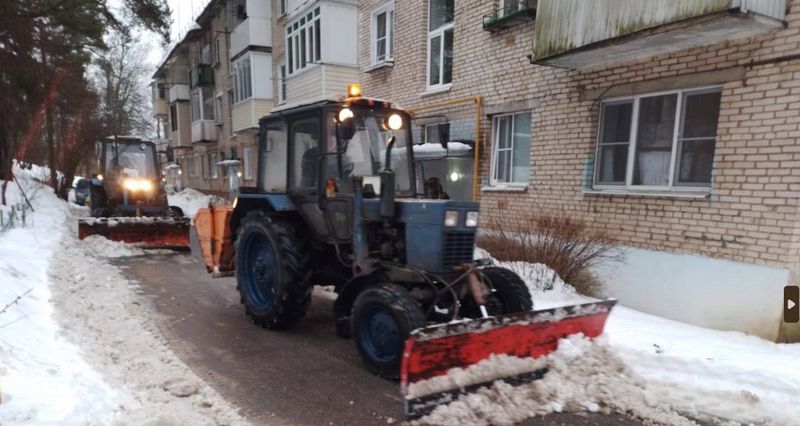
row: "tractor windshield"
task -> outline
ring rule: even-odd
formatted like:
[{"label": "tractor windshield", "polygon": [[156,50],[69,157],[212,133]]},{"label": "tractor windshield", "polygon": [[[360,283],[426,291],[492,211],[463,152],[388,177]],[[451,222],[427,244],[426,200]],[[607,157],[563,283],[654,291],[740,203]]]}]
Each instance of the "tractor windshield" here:
[{"label": "tractor windshield", "polygon": [[138,179],[156,179],[155,153],[152,145],[140,143],[105,143],[105,171],[111,176],[119,178],[124,177]]},{"label": "tractor windshield", "polygon": [[409,161],[407,148],[408,142],[407,134],[409,123],[404,119],[403,127],[398,130],[391,130],[384,124],[392,112],[390,111],[356,110],[354,119],[355,131],[353,136],[346,144],[346,148],[341,157],[341,177],[348,178],[354,176],[364,176],[364,184],[371,184],[377,193],[380,187],[380,172],[385,168],[386,144],[393,135],[396,139],[391,156],[391,167],[396,176],[396,189],[399,194],[408,196],[412,195]]}]

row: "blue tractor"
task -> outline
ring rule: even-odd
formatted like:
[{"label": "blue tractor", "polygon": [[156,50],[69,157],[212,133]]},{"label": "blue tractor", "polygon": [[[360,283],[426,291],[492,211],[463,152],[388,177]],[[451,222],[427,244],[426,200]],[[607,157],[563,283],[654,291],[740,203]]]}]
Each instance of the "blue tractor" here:
[{"label": "blue tractor", "polygon": [[[302,319],[310,303],[313,285],[333,285],[338,295],[333,309],[338,335],[353,339],[368,369],[383,377],[398,378],[406,338],[416,329],[466,318],[481,318],[532,310],[532,300],[527,286],[515,272],[472,260],[480,207],[474,202],[423,198],[417,188],[409,114],[384,101],[364,98],[353,88],[346,99],[322,101],[275,111],[260,120],[257,188],[243,188],[232,207],[225,212],[224,229],[233,244],[214,246],[223,264],[207,265],[217,272],[235,269],[237,287],[248,316],[258,325],[271,329],[287,329]],[[198,224],[201,241],[210,237],[202,233]]]}]

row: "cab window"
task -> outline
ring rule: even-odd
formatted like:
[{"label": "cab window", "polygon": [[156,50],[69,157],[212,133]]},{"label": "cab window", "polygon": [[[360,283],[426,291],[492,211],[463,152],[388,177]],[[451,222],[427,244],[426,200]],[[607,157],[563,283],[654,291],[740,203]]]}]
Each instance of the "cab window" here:
[{"label": "cab window", "polygon": [[291,187],[296,189],[317,190],[318,174],[319,143],[320,127],[318,117],[310,117],[294,121],[290,128],[292,144],[292,174]]}]

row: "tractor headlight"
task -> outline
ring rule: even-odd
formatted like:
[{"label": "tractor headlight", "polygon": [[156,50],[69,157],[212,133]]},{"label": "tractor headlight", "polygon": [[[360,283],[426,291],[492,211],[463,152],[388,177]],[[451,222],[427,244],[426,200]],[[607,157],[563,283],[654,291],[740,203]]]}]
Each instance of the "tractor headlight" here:
[{"label": "tractor headlight", "polygon": [[402,117],[398,114],[397,115],[396,113],[389,116],[386,122],[387,127],[391,130],[395,131],[400,130],[403,126],[403,121]]},{"label": "tractor headlight", "polygon": [[123,181],[123,186],[126,190],[131,191],[135,191],[139,189],[138,181],[131,179],[126,179],[124,180]]},{"label": "tractor headlight", "polygon": [[445,227],[454,227],[458,226],[459,218],[459,212],[457,211],[446,211],[445,215],[445,219],[444,223]]},{"label": "tractor headlight", "polygon": [[143,180],[139,181],[139,188],[142,190],[147,192],[152,191],[153,187],[153,185],[151,181],[146,180]]},{"label": "tractor headlight", "polygon": [[465,225],[468,227],[477,227],[478,223],[479,213],[476,211],[470,211],[472,212],[467,212],[466,216]]},{"label": "tractor headlight", "polygon": [[343,108],[345,109],[340,110],[338,114],[338,120],[341,124],[345,121],[354,117],[354,114],[352,110],[348,108]]}]

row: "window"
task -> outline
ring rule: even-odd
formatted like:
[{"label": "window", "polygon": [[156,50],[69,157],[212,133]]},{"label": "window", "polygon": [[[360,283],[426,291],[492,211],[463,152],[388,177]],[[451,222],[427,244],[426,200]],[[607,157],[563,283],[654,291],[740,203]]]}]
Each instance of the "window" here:
[{"label": "window", "polygon": [[429,6],[428,59],[428,88],[447,88],[452,81],[453,33],[454,0],[430,0]]},{"label": "window", "polygon": [[528,0],[499,0],[500,16],[510,15],[520,10],[524,9],[528,7]]},{"label": "window", "polygon": [[252,148],[244,148],[243,153],[243,172],[245,180],[250,180],[253,178],[252,173]]},{"label": "window", "polygon": [[200,64],[209,65],[211,64],[211,45],[209,44],[205,44],[201,49],[200,60]]},{"label": "window", "polygon": [[173,103],[170,107],[170,119],[171,129],[173,132],[178,130],[178,122],[177,105]]},{"label": "window", "polygon": [[424,143],[432,143],[439,144],[442,140],[449,141],[450,123],[442,123],[438,124],[429,125],[425,126],[424,139]]},{"label": "window", "polygon": [[248,54],[233,63],[234,96],[234,103],[239,103],[252,97],[252,78],[251,59]]},{"label": "window", "polygon": [[318,158],[319,150],[318,146],[319,124],[319,120],[315,117],[295,121],[291,124],[292,162],[292,188],[316,189],[317,185]]},{"label": "window", "polygon": [[320,12],[320,8],[318,7],[286,26],[286,41],[288,70],[288,74],[291,75],[301,70],[306,68],[312,64],[320,61],[321,57]]},{"label": "window", "polygon": [[493,126],[494,142],[492,146],[492,162],[491,185],[527,185],[529,180],[530,165],[531,127],[531,116],[530,112],[496,116],[493,120]]},{"label": "window", "polygon": [[234,97],[234,90],[229,88],[228,93],[228,106],[229,104],[228,113],[228,120],[231,137],[235,134],[234,130],[232,114],[233,108],[234,102],[235,104]]},{"label": "window", "polygon": [[222,94],[218,94],[216,97],[216,118],[217,124],[223,124],[223,117],[222,119],[223,113],[223,101]]},{"label": "window", "polygon": [[214,120],[215,118],[213,87],[200,87],[192,91],[191,98],[192,122],[195,122],[201,120]]},{"label": "window", "polygon": [[287,0],[280,0],[280,14],[282,15],[286,14],[287,4]]},{"label": "window", "polygon": [[711,89],[684,91],[639,96],[634,98],[610,101],[602,104],[595,171],[595,185],[649,188],[710,187],[721,95],[720,89]]},{"label": "window", "polygon": [[279,68],[279,72],[280,72],[278,85],[279,85],[278,95],[278,99],[279,103],[285,102],[287,98],[286,81],[287,75],[286,62],[280,64]]},{"label": "window", "polygon": [[224,56],[222,55],[223,49],[223,38],[219,37],[215,39],[215,44],[213,62],[214,65],[219,65],[221,62],[221,58]]},{"label": "window", "polygon": [[394,33],[394,3],[392,2],[374,11],[372,15],[371,40],[372,52],[372,64],[377,64],[392,61],[393,57]]},{"label": "window", "polygon": [[209,163],[210,177],[216,179],[214,178],[218,178],[217,153],[213,153],[208,155]]},{"label": "window", "polygon": [[203,166],[202,157],[198,156],[194,157],[192,161],[194,168],[194,177],[203,177]]}]

